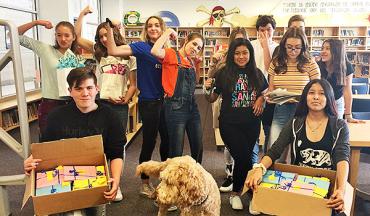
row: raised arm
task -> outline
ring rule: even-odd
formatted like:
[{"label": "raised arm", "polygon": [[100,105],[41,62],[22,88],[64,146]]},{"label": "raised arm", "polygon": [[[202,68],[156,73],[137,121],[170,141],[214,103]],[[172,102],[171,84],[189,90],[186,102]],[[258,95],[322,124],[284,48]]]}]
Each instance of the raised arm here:
[{"label": "raised arm", "polygon": [[133,55],[133,53],[131,47],[128,45],[124,45],[117,47],[117,45],[115,43],[113,35],[113,30],[112,28],[108,26],[107,31],[107,45],[108,55],[115,56],[123,57],[127,57]]},{"label": "raised arm", "polygon": [[165,51],[164,46],[168,39],[176,39],[177,35],[177,34],[172,28],[168,28],[155,43],[152,49],[151,50],[151,54],[156,57],[160,59],[164,59],[165,55]]},{"label": "raised arm", "polygon": [[18,31],[19,35],[22,35],[27,31],[35,26],[39,25],[43,26],[47,29],[49,29],[53,28],[53,26],[51,22],[47,20],[34,20],[34,21],[24,24],[18,27]]},{"label": "raised arm", "polygon": [[87,6],[81,11],[77,20],[74,27],[75,27],[75,30],[77,38],[76,37],[78,45],[82,47],[84,49],[90,52],[93,52],[93,49],[94,43],[91,41],[81,37],[82,33],[82,25],[84,16],[85,16],[88,14],[93,12],[91,7],[89,6]]}]

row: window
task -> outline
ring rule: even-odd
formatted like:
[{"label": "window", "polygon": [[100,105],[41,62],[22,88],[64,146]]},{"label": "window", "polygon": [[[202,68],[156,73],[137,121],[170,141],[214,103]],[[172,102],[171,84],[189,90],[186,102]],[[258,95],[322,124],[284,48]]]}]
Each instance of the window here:
[{"label": "window", "polygon": [[[16,1],[8,0],[0,0],[0,19],[9,20],[13,22],[17,26],[29,22],[36,19],[35,0],[20,0]],[[33,90],[39,88],[39,79],[36,79],[38,72],[38,61],[36,55],[32,51],[20,46],[24,79],[25,89],[27,91]],[[15,85],[13,67],[13,63],[11,62],[0,72],[0,98],[5,96],[14,95],[15,93]],[[0,26],[0,58],[2,58],[8,51],[10,43],[7,34],[7,30],[4,26]],[[30,37],[36,38],[36,33],[34,28],[26,32],[26,35]]]},{"label": "window", "polygon": [[93,8],[93,13],[88,15],[84,18],[84,21],[82,31],[82,37],[83,37],[92,41],[94,41],[96,30],[100,22],[100,1],[98,0],[82,0],[78,1],[74,1],[72,5],[71,4],[72,8],[73,14],[75,21],[79,15],[81,10],[85,8],[88,4],[89,5]]}]

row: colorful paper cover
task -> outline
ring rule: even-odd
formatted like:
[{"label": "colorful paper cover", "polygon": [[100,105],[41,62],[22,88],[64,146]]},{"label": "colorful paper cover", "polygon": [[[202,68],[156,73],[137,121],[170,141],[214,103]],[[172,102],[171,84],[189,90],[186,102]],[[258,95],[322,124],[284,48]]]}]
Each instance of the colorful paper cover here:
[{"label": "colorful paper cover", "polygon": [[67,192],[71,191],[71,184],[72,183],[68,182],[65,184],[59,184],[45,187],[41,188],[36,188],[36,196],[40,196],[53,194],[58,193]]},{"label": "colorful paper cover", "polygon": [[63,175],[64,181],[71,181],[75,180],[75,171],[74,166],[64,166],[63,173],[65,174]]},{"label": "colorful paper cover", "polygon": [[277,184],[273,184],[269,183],[261,182],[259,186],[262,187],[274,189],[277,189],[278,187],[278,185]]},{"label": "colorful paper cover", "polygon": [[289,190],[292,186],[293,180],[281,180],[279,186],[278,184],[277,189],[285,191],[289,191]]},{"label": "colorful paper cover", "polygon": [[105,170],[104,166],[96,166],[96,176],[105,176]]},{"label": "colorful paper cover", "polygon": [[86,189],[90,188],[89,181],[88,179],[83,179],[85,180],[75,180],[73,183],[73,191],[78,190]]},{"label": "colorful paper cover", "polygon": [[47,186],[55,185],[59,183],[59,175],[57,170],[52,170],[48,171],[41,171],[36,173],[36,188],[49,187]]},{"label": "colorful paper cover", "polygon": [[75,172],[75,178],[76,180],[80,180],[87,179],[96,178],[96,172],[97,174],[96,167],[94,166],[74,166]]},{"label": "colorful paper cover", "polygon": [[107,184],[107,180],[106,176],[100,176],[94,179],[89,179],[89,181],[91,188],[99,187],[104,186],[108,185]]},{"label": "colorful paper cover", "polygon": [[304,195],[313,196],[314,186],[314,185],[306,183],[299,182],[295,181],[292,182],[292,187],[290,187],[288,191]]},{"label": "colorful paper cover", "polygon": [[282,171],[267,170],[267,171],[263,177],[262,182],[274,184],[278,185],[282,180],[294,180],[296,176],[296,174],[295,173],[281,172]]}]

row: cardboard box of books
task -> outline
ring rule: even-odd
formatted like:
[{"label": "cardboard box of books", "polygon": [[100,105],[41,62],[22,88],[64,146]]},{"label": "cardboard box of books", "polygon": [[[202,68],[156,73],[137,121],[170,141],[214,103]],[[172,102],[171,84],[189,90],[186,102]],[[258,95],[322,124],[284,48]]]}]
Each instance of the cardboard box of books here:
[{"label": "cardboard box of books", "polygon": [[[91,207],[103,204],[108,202],[104,197],[104,191],[109,191],[109,186],[106,181],[109,177],[109,171],[103,148],[102,138],[101,135],[81,138],[73,138],[41,143],[35,143],[31,145],[31,152],[34,158],[42,159],[36,170],[32,171],[30,176],[26,178],[26,187],[23,200],[22,209],[29,200],[32,199],[35,215],[46,215]],[[82,170],[87,166],[96,166],[99,171],[98,176],[104,176],[105,183],[99,184],[95,181],[85,179],[81,176],[88,174],[88,170]],[[75,182],[67,182],[64,171],[58,170],[61,166],[74,170]],[[56,178],[63,179],[58,185]],[[36,188],[36,180],[38,183],[41,188]],[[90,182],[86,186],[84,181]],[[70,188],[75,185],[76,189]],[[80,175],[76,176],[79,171]],[[37,173],[38,179],[35,178]]]},{"label": "cardboard box of books", "polygon": [[[326,207],[326,204],[335,187],[336,172],[334,171],[310,168],[276,163],[264,177],[265,182],[263,182],[258,186],[257,191],[253,193],[252,206],[253,210],[261,212],[265,214],[278,215],[293,216],[297,215],[304,216],[318,215],[323,216],[331,216],[332,209]],[[349,216],[351,211],[354,189],[347,181],[345,192],[345,214]],[[303,179],[325,179],[331,182],[330,184],[326,192],[319,188],[315,188],[310,184],[305,184]],[[274,172],[279,173],[274,176],[267,176]],[[243,193],[244,193],[249,189],[244,186]],[[274,182],[281,178],[280,183]],[[320,185],[326,185],[324,180]],[[274,184],[280,184],[275,188]],[[296,175],[292,178],[291,174],[295,174]]]}]

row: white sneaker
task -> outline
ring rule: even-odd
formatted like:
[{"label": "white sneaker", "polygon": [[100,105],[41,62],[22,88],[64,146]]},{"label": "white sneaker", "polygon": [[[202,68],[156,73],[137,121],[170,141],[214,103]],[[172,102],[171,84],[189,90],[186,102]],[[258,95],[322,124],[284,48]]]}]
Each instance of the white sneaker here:
[{"label": "white sneaker", "polygon": [[140,193],[143,195],[147,196],[147,197],[151,198],[151,197],[155,191],[155,189],[152,185],[151,183],[145,183],[141,185]]},{"label": "white sneaker", "polygon": [[227,177],[224,183],[220,186],[219,190],[221,191],[219,192],[231,192],[233,187],[233,182],[232,177]]},{"label": "white sneaker", "polygon": [[[170,206],[167,211],[169,212],[176,211],[178,209],[177,206],[173,205],[174,206]],[[157,208],[158,206],[158,204],[156,200],[155,199],[154,204]]]},{"label": "white sneaker", "polygon": [[232,207],[232,209],[237,210],[241,210],[243,209],[243,205],[241,200],[240,197],[241,196],[235,195],[231,195],[229,199],[230,203]]},{"label": "white sneaker", "polygon": [[117,202],[118,202],[122,200],[123,199],[123,195],[121,190],[119,186],[117,192],[115,199],[112,201]]},{"label": "white sneaker", "polygon": [[253,215],[259,215],[262,213],[257,211],[256,211],[252,209],[252,204],[250,200],[249,205],[249,213]]}]

